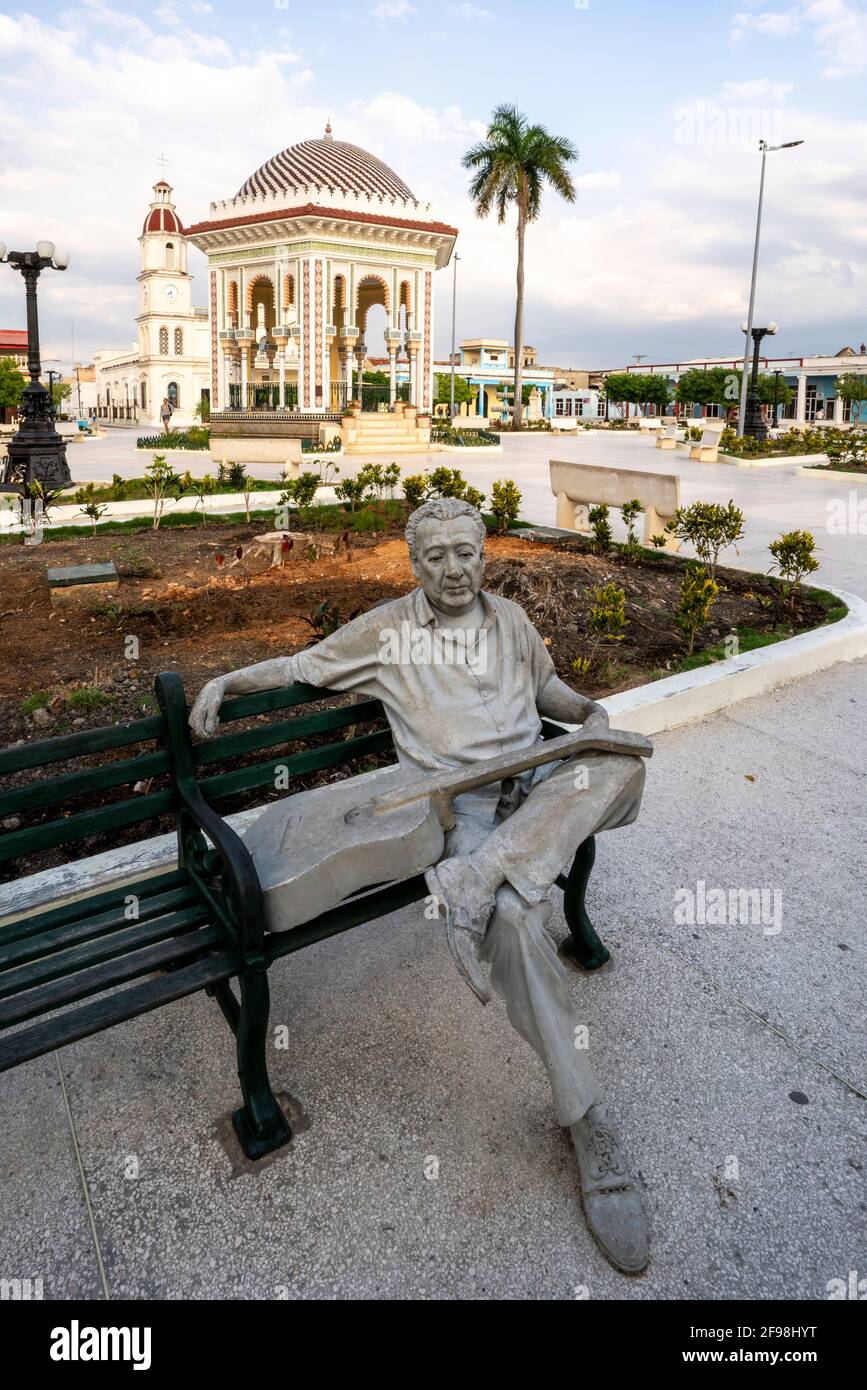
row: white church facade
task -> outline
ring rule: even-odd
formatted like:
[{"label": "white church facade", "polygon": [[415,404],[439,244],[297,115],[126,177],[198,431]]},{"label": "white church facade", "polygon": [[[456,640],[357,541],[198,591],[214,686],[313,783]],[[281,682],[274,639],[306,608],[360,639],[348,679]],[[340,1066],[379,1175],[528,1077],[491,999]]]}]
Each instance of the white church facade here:
[{"label": "white church facade", "polygon": [[197,421],[197,408],[203,400],[210,406],[211,366],[211,323],[208,309],[194,307],[192,300],[192,278],[187,269],[188,238],[172,200],[172,187],[163,180],[154,185],[154,195],[139,238],[140,248],[138,339],[128,349],[100,351],[94,355],[97,420],[101,423],[134,423],[161,429],[161,403],[167,398],[174,407],[170,427],[186,427]]}]

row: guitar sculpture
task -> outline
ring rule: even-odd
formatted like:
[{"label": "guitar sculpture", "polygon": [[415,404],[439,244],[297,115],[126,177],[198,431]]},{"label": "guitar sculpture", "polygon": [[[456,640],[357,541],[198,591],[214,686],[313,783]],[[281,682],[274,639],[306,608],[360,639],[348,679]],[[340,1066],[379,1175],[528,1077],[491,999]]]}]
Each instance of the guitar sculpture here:
[{"label": "guitar sculpture", "polygon": [[601,733],[572,733],[548,740],[515,754],[507,754],[461,769],[424,775],[394,766],[339,783],[307,790],[268,807],[245,834],[244,841],[254,861],[264,894],[267,929],[278,933],[299,926],[364,889],[413,876],[436,864],[444,853],[446,832],[454,826],[454,800],[460,795],[556,761],[596,752],[652,757],[653,745],[643,734],[608,729]]}]

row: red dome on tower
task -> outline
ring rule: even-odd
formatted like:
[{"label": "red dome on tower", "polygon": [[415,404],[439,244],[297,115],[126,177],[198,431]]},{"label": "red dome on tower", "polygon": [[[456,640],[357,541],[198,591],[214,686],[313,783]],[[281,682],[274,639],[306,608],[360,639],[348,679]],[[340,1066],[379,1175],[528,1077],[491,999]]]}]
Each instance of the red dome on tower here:
[{"label": "red dome on tower", "polygon": [[183,235],[183,226],[175,211],[171,198],[172,188],[167,182],[161,180],[154,185],[154,200],[143,224],[143,234],[165,232]]}]

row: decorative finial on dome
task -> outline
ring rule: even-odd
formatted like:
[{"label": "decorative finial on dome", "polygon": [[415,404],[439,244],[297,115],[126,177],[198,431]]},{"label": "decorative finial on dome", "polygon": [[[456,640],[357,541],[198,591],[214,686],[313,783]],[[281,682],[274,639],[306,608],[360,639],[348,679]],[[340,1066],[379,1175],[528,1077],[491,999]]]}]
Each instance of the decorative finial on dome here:
[{"label": "decorative finial on dome", "polygon": [[332,139],[332,129],[330,121],[330,117],[326,123],[325,132],[325,139]]}]

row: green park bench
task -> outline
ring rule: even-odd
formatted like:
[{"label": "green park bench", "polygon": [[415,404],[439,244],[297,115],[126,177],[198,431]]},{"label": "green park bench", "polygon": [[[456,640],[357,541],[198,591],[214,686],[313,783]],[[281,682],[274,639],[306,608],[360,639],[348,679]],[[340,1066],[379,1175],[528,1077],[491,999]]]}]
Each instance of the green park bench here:
[{"label": "green park bench", "polygon": [[[160,713],[139,720],[16,745],[0,751],[0,818],[16,817],[21,826],[0,833],[0,863],[13,869],[19,857],[83,842],[125,827],[144,826],[149,836],[158,817],[170,816],[177,830],[177,867],[47,906],[30,915],[0,917],[0,1072],[203,989],[217,1001],[235,1037],[243,1105],[232,1118],[246,1156],[257,1159],[291,1139],[289,1123],[270,1086],[266,1059],[269,1006],[268,970],[279,958],[427,897],[424,875],[374,887],[288,933],[270,934],[264,930],[263,897],[253,863],[242,839],[215,809],[229,797],[273,787],[282,768],[290,778],[346,765],[394,747],[379,701],[365,700],[322,708],[336,693],[298,684],[224,701],[218,737],[195,745],[189,734],[187,700],[180,676],[167,672],[155,680]],[[610,958],[587,916],[583,900],[596,851],[592,837],[579,847],[569,873],[558,880],[571,935],[563,949],[585,969],[594,970]],[[94,808],[80,809],[79,798],[94,793],[115,797]],[[545,721],[546,738],[563,730]],[[130,795],[133,785],[144,782],[147,790]],[[376,726],[359,735],[356,726]]]}]

